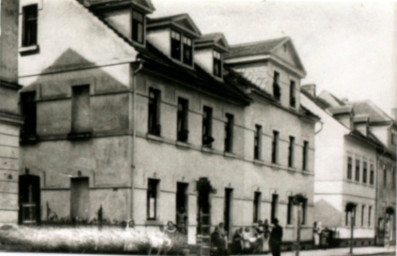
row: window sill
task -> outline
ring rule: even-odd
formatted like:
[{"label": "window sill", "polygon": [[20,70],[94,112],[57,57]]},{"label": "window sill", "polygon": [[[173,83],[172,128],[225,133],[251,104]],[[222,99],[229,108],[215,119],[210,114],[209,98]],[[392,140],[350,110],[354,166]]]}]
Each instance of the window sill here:
[{"label": "window sill", "polygon": [[282,168],[281,165],[280,165],[277,163],[271,163],[271,168],[273,169],[277,169],[278,170]]},{"label": "window sill", "polygon": [[258,159],[254,159],[253,162],[254,164],[262,166],[265,164],[263,160]]},{"label": "window sill", "polygon": [[27,55],[34,54],[38,53],[40,49],[39,46],[40,45],[30,45],[32,46],[28,46],[20,47],[19,50],[20,55],[23,56]]},{"label": "window sill", "polygon": [[72,132],[67,135],[67,139],[72,140],[83,140],[92,138],[92,132],[90,131],[86,132]]},{"label": "window sill", "polygon": [[38,141],[38,137],[37,134],[32,134],[30,135],[22,135],[20,139],[21,144],[32,144],[37,142]]},{"label": "window sill", "polygon": [[287,170],[292,173],[294,173],[298,171],[298,169],[294,167],[288,167]]},{"label": "window sill", "polygon": [[205,153],[214,153],[214,149],[211,147],[206,146],[202,146],[201,151]]},{"label": "window sill", "polygon": [[164,139],[160,136],[155,135],[151,134],[148,133],[146,136],[147,139],[153,141],[161,143],[164,142]]},{"label": "window sill", "polygon": [[230,152],[224,152],[224,157],[231,158],[235,159],[237,157],[234,153]]},{"label": "window sill", "polygon": [[145,222],[145,226],[161,226],[165,224],[158,220],[146,220]]},{"label": "window sill", "polygon": [[191,145],[189,143],[181,141],[176,141],[176,146],[184,149],[190,149],[191,147]]}]

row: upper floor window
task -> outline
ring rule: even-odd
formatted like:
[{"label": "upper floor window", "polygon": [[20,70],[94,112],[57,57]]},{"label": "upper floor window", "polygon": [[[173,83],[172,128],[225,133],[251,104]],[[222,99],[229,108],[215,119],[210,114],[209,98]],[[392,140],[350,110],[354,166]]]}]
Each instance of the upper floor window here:
[{"label": "upper floor window", "polygon": [[149,88],[149,92],[148,121],[148,133],[151,134],[155,135],[160,136],[161,132],[160,116],[161,98],[161,91],[153,88]]},{"label": "upper floor window", "polygon": [[272,148],[272,163],[277,163],[278,161],[278,148],[279,132],[277,131],[273,131],[273,135]]},{"label": "upper floor window", "polygon": [[352,178],[352,170],[353,166],[352,168],[353,162],[352,157],[348,157],[347,160],[347,179],[351,180]]},{"label": "upper floor window", "polygon": [[374,171],[374,164],[370,164],[370,180],[369,178],[370,185],[374,185],[375,174]]},{"label": "upper floor window", "polygon": [[308,141],[304,141],[303,144],[303,150],[302,163],[303,161],[302,165],[302,169],[304,170],[307,170],[307,166],[308,150],[309,143]]},{"label": "upper floor window", "polygon": [[280,80],[280,74],[276,71],[274,71],[273,82],[273,95],[275,98],[275,99],[279,101],[281,96],[281,90],[280,83],[279,78]]},{"label": "upper floor window", "polygon": [[212,143],[214,140],[212,136],[212,108],[210,107],[204,106],[203,109],[203,113],[202,132],[202,142],[203,146],[210,147],[212,147]]},{"label": "upper floor window", "polygon": [[358,159],[356,159],[356,162],[355,171],[356,169],[355,174],[355,179],[356,181],[360,181],[360,160]]},{"label": "upper floor window", "polygon": [[293,167],[294,157],[294,146],[295,138],[292,136],[290,136],[289,139],[288,157],[288,167]]},{"label": "upper floor window", "polygon": [[229,152],[229,153],[233,151],[233,134],[234,120],[234,116],[231,114],[226,114],[225,134],[225,152]]},{"label": "upper floor window", "polygon": [[171,57],[177,60],[182,62],[187,65],[192,66],[193,62],[193,42],[191,38],[185,36],[180,33],[175,31],[171,31]]},{"label": "upper floor window", "polygon": [[367,178],[368,172],[367,170],[368,166],[367,168],[367,163],[365,160],[363,163],[363,175],[362,179],[363,183],[367,183]]},{"label": "upper floor window", "polygon": [[72,89],[72,133],[76,133],[87,132],[91,131],[90,112],[90,95],[89,91],[90,85],[82,85],[80,86],[73,86]]},{"label": "upper floor window", "polygon": [[36,93],[34,92],[23,92],[25,93],[21,93],[21,101],[22,105],[21,107],[21,111],[24,117],[24,122],[21,131],[21,135],[23,138],[27,138],[31,136],[35,136],[36,135],[37,113],[36,100],[35,102]]},{"label": "upper floor window", "polygon": [[214,75],[218,77],[222,77],[222,63],[221,54],[217,51],[213,51],[213,71]]},{"label": "upper floor window", "polygon": [[132,14],[132,40],[142,44],[144,43],[144,25],[145,23],[144,18],[145,18],[143,14],[139,13],[140,12],[133,11]]},{"label": "upper floor window", "polygon": [[254,145],[254,159],[255,159],[259,160],[261,156],[261,152],[262,130],[262,126],[260,125],[255,125]]},{"label": "upper floor window", "polygon": [[295,107],[296,106],[296,102],[295,89],[296,91],[295,81],[292,81],[291,79],[290,84],[290,105],[291,107]]},{"label": "upper floor window", "polygon": [[38,15],[38,8],[37,4],[33,5],[30,5],[23,7],[23,11],[22,38],[22,46],[25,47],[30,46],[37,45],[37,37]]},{"label": "upper floor window", "polygon": [[180,141],[185,142],[188,140],[188,136],[189,132],[188,127],[188,100],[182,98],[178,98],[177,120],[177,140]]}]

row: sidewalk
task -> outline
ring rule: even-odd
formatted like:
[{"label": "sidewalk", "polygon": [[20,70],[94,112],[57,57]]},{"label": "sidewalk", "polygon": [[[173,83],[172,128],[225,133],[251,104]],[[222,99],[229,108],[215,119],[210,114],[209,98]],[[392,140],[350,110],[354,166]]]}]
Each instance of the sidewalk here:
[{"label": "sidewalk", "polygon": [[[353,255],[395,255],[396,250],[395,246],[390,246],[389,248],[381,247],[363,247],[353,248]],[[312,250],[302,251],[300,252],[300,256],[341,256],[350,255],[349,252],[349,248],[335,248],[337,249],[319,250]],[[285,252],[280,255],[284,256],[294,256],[296,252]],[[270,255],[272,254],[268,254],[266,255]]]}]

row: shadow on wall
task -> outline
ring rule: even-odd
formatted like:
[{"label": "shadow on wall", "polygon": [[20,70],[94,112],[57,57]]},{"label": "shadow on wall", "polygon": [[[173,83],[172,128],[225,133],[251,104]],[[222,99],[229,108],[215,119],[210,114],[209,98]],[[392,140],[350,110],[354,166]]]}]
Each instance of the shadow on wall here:
[{"label": "shadow on wall", "polygon": [[341,220],[342,222],[342,216],[341,212],[334,207],[326,201],[322,199],[314,204],[314,213],[315,221],[319,221],[321,222],[323,227],[337,227],[342,225]]}]

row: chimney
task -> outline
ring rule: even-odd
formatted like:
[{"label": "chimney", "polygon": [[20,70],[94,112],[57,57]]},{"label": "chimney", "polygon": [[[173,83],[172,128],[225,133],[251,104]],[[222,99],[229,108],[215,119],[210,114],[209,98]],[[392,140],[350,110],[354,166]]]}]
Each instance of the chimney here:
[{"label": "chimney", "polygon": [[316,84],[305,84],[307,85],[303,85],[301,86],[301,90],[302,90],[306,92],[311,95],[311,96],[316,97]]},{"label": "chimney", "polygon": [[393,117],[394,121],[396,121],[397,123],[397,108],[395,107],[391,109],[392,119]]}]

